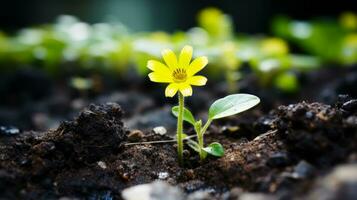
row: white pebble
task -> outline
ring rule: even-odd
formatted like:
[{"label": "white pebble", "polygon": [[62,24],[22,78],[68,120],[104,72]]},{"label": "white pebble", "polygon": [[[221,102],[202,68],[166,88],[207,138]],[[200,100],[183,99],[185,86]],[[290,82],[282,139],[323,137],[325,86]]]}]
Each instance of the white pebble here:
[{"label": "white pebble", "polygon": [[150,200],[150,196],[151,190],[152,189],[150,184],[143,184],[141,185],[137,185],[123,190],[122,193],[122,197],[126,200]]},{"label": "white pebble", "polygon": [[107,167],[106,163],[102,161],[98,161],[97,163],[100,168],[104,169],[108,168]]},{"label": "white pebble", "polygon": [[157,134],[161,135],[165,135],[167,132],[166,128],[162,126],[158,126],[158,127],[153,128],[154,133]]},{"label": "white pebble", "polygon": [[168,172],[159,172],[158,174],[158,178],[162,180],[168,178],[169,174]]}]

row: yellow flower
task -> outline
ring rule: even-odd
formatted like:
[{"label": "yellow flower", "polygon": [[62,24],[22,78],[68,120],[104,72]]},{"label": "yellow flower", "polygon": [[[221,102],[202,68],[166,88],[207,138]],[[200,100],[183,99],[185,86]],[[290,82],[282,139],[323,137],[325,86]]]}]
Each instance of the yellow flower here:
[{"label": "yellow flower", "polygon": [[264,39],[261,44],[261,48],[264,54],[271,56],[279,56],[287,54],[289,52],[289,48],[286,42],[283,40],[279,38],[266,38],[268,39]]},{"label": "yellow flower", "polygon": [[352,12],[346,12],[342,14],[340,18],[340,22],[342,25],[344,27],[348,29],[353,30],[357,28],[357,15]]},{"label": "yellow flower", "polygon": [[173,97],[178,91],[184,96],[192,96],[192,89],[191,85],[198,86],[202,86],[206,84],[207,78],[203,76],[196,76],[195,74],[204,68],[207,64],[208,60],[205,56],[199,57],[195,59],[191,62],[192,54],[193,50],[192,47],[187,45],[182,49],[178,59],[171,49],[164,49],[161,53],[166,65],[158,61],[154,60],[149,60],[147,64],[148,68],[153,71],[148,75],[151,81],[161,83],[169,83],[165,91],[165,96],[169,97]]}]

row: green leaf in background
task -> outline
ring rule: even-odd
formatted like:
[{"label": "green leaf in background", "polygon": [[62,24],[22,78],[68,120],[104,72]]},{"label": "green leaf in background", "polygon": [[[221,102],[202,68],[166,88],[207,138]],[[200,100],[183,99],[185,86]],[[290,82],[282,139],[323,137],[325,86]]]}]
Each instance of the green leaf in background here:
[{"label": "green leaf in background", "polygon": [[93,86],[93,81],[91,79],[80,77],[74,77],[72,78],[71,78],[70,82],[70,86],[78,90],[88,90],[92,88]]},{"label": "green leaf in background", "polygon": [[260,102],[259,98],[253,95],[247,94],[233,94],[217,100],[212,104],[209,110],[209,119],[217,119],[237,114],[253,107],[259,103]]},{"label": "green leaf in background", "polygon": [[204,151],[211,155],[218,157],[222,157],[224,154],[224,150],[223,146],[220,143],[214,142],[212,143],[207,147],[203,148]]},{"label": "green leaf in background", "polygon": [[302,71],[309,71],[318,69],[321,64],[321,62],[317,57],[311,56],[301,55],[293,54],[291,55],[290,56],[291,62],[290,66],[291,65]]},{"label": "green leaf in background", "polygon": [[299,83],[297,78],[296,75],[290,72],[287,72],[285,73],[280,74],[275,78],[274,83],[275,87],[285,92],[290,93],[296,92],[299,88]]},{"label": "green leaf in background", "polygon": [[[193,125],[194,127],[195,125],[195,123],[196,121],[194,117],[190,111],[186,108],[184,108],[183,115],[183,120]],[[172,109],[172,114],[177,117],[178,116],[179,108],[178,106],[174,106]]]}]

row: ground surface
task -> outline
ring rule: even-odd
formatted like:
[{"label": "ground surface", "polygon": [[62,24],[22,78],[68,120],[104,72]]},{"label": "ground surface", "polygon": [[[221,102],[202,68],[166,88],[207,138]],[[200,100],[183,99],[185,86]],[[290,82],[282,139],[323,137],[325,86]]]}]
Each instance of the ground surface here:
[{"label": "ground surface", "polygon": [[[0,145],[1,149],[0,176],[0,194],[3,199],[47,199],[63,197],[95,198],[105,196],[120,199],[122,190],[127,187],[160,179],[179,186],[189,193],[199,190],[209,191],[211,199],[226,199],[241,195],[245,191],[266,193],[281,198],[299,197],[307,195],[315,191],[316,179],[327,175],[334,167],[342,163],[355,163],[357,158],[357,101],[346,96],[341,96],[339,101],[333,106],[317,103],[300,103],[279,107],[266,115],[258,116],[253,112],[246,114],[253,122],[238,124],[239,118],[235,117],[228,120],[225,124],[235,124],[238,128],[214,126],[208,131],[207,142],[215,140],[222,142],[226,150],[225,156],[221,158],[209,158],[205,163],[198,163],[196,155],[190,150],[185,153],[187,162],[184,167],[177,166],[176,149],[172,143],[156,144],[126,145],[129,141],[143,141],[166,140],[171,138],[150,132],[135,132],[125,129],[122,120],[122,109],[118,104],[91,105],[79,114],[75,120],[63,123],[55,130],[44,132],[27,132],[13,136],[1,136]],[[335,195],[338,200],[341,191],[337,187]],[[246,137],[247,130],[257,137]]]},{"label": "ground surface", "polygon": [[[130,145],[129,143],[168,140],[175,134],[175,120],[170,113],[170,107],[162,95],[162,89],[147,87],[148,83],[137,77],[117,83],[111,82],[105,91],[97,92],[93,90],[86,92],[70,89],[62,83],[56,85],[46,76],[37,72],[25,71],[9,76],[1,75],[4,81],[0,83],[0,178],[0,199],[58,199],[63,197],[85,199],[122,199],[122,191],[126,188],[159,180],[172,185],[157,185],[164,193],[163,197],[157,199],[167,200],[171,186],[180,191],[178,197],[172,197],[173,200],[189,199],[202,200],[222,199],[226,200],[247,199],[357,199],[357,100],[352,97],[357,97],[357,67],[335,69],[327,69],[301,75],[301,91],[296,94],[284,94],[271,88],[261,88],[254,77],[248,77],[240,82],[241,92],[254,94],[260,97],[262,103],[257,107],[241,115],[217,121],[210,127],[205,138],[207,143],[218,141],[222,143],[226,151],[223,158],[210,157],[203,163],[198,162],[198,156],[186,145],[184,154],[186,162],[183,167],[178,166],[175,143],[145,144]],[[215,98],[225,96],[225,85],[214,85],[209,83],[206,90],[197,87],[194,96],[187,101],[189,108],[201,118],[206,116],[206,109]],[[162,135],[152,129],[157,126],[164,126],[167,130],[167,134]],[[186,126],[186,133],[193,134],[193,130]],[[168,102],[175,104],[175,99]],[[134,81],[138,85],[131,85]]]}]

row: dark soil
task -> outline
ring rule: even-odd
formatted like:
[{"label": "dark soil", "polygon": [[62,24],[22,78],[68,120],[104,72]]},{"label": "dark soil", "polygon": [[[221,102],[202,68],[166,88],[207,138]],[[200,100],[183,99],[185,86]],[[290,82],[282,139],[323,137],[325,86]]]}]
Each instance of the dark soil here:
[{"label": "dark soil", "polygon": [[[62,197],[85,199],[121,199],[121,191],[128,187],[160,180],[181,188],[188,194],[193,194],[198,191],[204,191],[207,195],[196,200],[222,199],[227,200],[245,199],[247,194],[259,194],[255,198],[266,199],[357,199],[357,137],[357,101],[346,94],[356,98],[357,66],[346,68],[326,68],[310,73],[298,74],[301,84],[300,92],[296,94],[287,94],[270,87],[261,88],[256,77],[248,76],[239,83],[240,91],[260,96],[262,103],[256,108],[228,119],[216,121],[209,129],[205,139],[207,144],[216,141],[220,142],[226,150],[224,158],[209,157],[205,162],[200,163],[198,155],[186,145],[184,154],[186,162],[184,166],[178,166],[175,142],[170,142],[155,144],[129,144],[135,142],[171,140],[175,132],[176,123],[170,112],[170,104],[177,104],[176,99],[165,99],[157,85],[143,81],[142,77],[128,76],[121,79],[106,77],[94,77],[99,85],[87,91],[82,91],[69,87],[67,78],[57,82],[39,71],[25,70],[12,74],[0,74],[0,174],[0,199],[58,199]],[[226,95],[226,84],[215,84],[213,80],[204,88],[195,88],[195,95],[187,100],[188,106],[200,118],[206,118],[206,110],[214,99]],[[168,132],[164,135],[156,134],[153,127],[164,126]],[[346,172],[351,168],[355,170],[343,176],[336,168]],[[186,133],[194,134],[192,129],[186,127]],[[37,131],[22,131],[32,129]]]},{"label": "dark soil", "polygon": [[43,132],[25,132],[21,134],[0,134],[0,199],[56,199],[63,197],[86,199],[121,199],[121,191],[130,186],[151,182],[158,179],[179,186],[189,193],[199,190],[208,190],[211,196],[207,199],[235,199],[245,192],[259,192],[273,195],[275,199],[303,198],[312,193],[316,181],[327,174],[336,166],[343,163],[357,163],[357,101],[347,96],[340,96],[340,100],[332,105],[303,102],[280,107],[265,115],[257,108],[241,116],[218,122],[210,128],[206,137],[206,142],[219,141],[224,145],[226,152],[223,158],[210,157],[203,163],[199,163],[197,155],[186,146],[184,167],[178,166],[175,143],[127,145],[134,140],[140,142],[172,139],[166,135],[158,135],[151,131],[128,130],[122,120],[123,110],[118,104],[110,103],[99,105],[92,105],[83,110],[73,121],[63,122],[57,129]]}]

